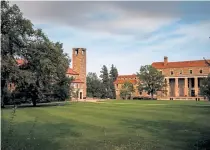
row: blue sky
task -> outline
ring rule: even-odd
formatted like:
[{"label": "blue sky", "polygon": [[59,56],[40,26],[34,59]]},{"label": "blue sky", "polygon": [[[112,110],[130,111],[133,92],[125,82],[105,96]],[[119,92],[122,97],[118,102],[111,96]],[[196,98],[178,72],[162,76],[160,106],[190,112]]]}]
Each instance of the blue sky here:
[{"label": "blue sky", "polygon": [[119,74],[132,74],[137,72],[141,65],[151,64],[152,62],[163,61],[163,56],[168,56],[169,61],[198,60],[204,57],[210,58],[210,9],[210,2],[123,2],[72,2],[14,2],[19,6],[25,17],[31,20],[36,28],[41,28],[48,36],[51,40],[63,43],[64,50],[71,57],[73,47],[82,47],[87,48],[87,72],[96,72],[99,76],[102,65],[107,65],[109,68],[113,63],[118,69]]}]

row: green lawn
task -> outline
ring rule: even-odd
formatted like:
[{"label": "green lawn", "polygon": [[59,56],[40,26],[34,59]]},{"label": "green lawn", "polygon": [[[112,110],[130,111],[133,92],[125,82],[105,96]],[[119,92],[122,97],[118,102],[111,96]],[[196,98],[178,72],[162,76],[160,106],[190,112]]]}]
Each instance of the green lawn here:
[{"label": "green lawn", "polygon": [[[210,148],[210,102],[182,101],[119,101],[108,101],[97,103],[84,103],[80,102],[76,103],[68,103],[63,106],[40,107],[34,108],[19,108],[16,110],[15,117],[12,113],[13,109],[2,109],[2,149],[9,149],[13,150],[22,149],[32,150],[30,149],[45,150],[99,150],[142,150],[151,150],[155,149],[166,150],[197,150]],[[11,119],[13,115],[15,119]]]}]

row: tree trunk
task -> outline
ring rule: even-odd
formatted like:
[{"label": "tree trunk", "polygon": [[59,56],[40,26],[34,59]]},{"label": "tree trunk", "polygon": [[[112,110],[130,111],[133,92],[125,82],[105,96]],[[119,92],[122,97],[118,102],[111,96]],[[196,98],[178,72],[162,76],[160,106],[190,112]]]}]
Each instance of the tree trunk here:
[{"label": "tree trunk", "polygon": [[2,99],[1,104],[1,108],[5,108],[4,101]]},{"label": "tree trunk", "polygon": [[36,98],[32,98],[32,102],[34,107],[36,107]]},{"label": "tree trunk", "polygon": [[6,94],[4,90],[6,84],[6,80],[1,80],[1,108],[4,108],[5,107],[4,103],[5,95]]},{"label": "tree trunk", "polygon": [[151,92],[151,98],[153,101],[153,92]]}]

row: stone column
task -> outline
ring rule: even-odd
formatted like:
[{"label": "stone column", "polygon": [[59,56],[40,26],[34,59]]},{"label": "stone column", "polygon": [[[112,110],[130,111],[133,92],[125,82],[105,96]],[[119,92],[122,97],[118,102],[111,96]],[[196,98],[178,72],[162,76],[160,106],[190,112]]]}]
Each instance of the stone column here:
[{"label": "stone column", "polygon": [[188,78],[186,76],[185,80],[184,89],[184,96],[187,96],[188,98],[188,90],[189,92],[188,87]]},{"label": "stone column", "polygon": [[178,78],[175,78],[175,97],[178,97],[179,95],[179,89],[178,82]]},{"label": "stone column", "polygon": [[167,90],[166,95],[168,98],[170,95],[170,87],[169,78],[165,78],[166,80],[166,85],[167,83],[166,90]]},{"label": "stone column", "polygon": [[191,96],[192,84],[192,80],[191,79],[193,78],[189,78],[189,87],[190,91],[188,95],[191,97],[192,95]]},{"label": "stone column", "polygon": [[198,77],[194,77],[194,84],[195,96],[198,96]]}]

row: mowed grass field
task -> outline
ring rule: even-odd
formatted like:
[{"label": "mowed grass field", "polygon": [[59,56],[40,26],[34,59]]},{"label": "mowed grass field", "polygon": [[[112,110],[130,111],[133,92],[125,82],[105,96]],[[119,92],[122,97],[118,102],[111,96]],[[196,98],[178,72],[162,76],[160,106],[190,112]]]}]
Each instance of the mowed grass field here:
[{"label": "mowed grass field", "polygon": [[19,108],[16,110],[15,117],[12,113],[13,109],[2,109],[2,148],[4,149],[19,150],[17,149],[38,150],[151,150],[155,149],[164,150],[193,150],[210,149],[210,102],[182,101],[139,101],[111,100],[106,102],[92,103],[79,102],[77,103],[67,103],[63,106],[40,107],[32,108]]}]

